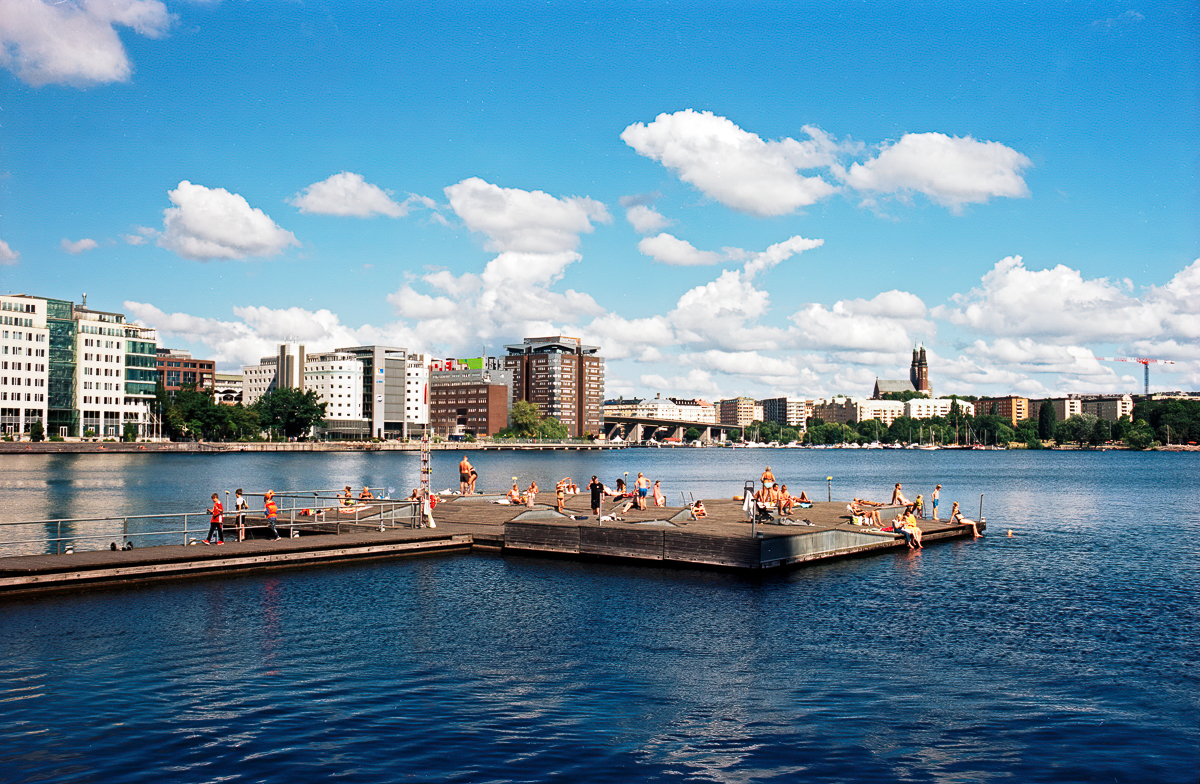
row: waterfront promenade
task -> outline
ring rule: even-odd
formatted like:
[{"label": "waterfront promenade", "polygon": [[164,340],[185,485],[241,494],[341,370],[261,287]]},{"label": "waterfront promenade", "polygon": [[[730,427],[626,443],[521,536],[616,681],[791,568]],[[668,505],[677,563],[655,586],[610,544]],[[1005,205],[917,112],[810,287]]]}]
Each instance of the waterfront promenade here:
[{"label": "waterfront promenade", "polygon": [[[820,503],[797,512],[791,523],[807,519],[811,525],[748,522],[737,499],[705,500],[708,516],[695,521],[687,507],[658,507],[620,512],[621,521],[597,521],[589,512],[590,495],[568,496],[565,516],[543,503],[532,508],[495,503],[500,494],[444,497],[435,509],[436,528],[399,528],[382,525],[377,511],[357,519],[279,524],[284,533],[294,528],[296,536],[276,541],[254,538],[238,543],[235,533],[225,546],[193,544],[0,558],[0,596],[133,584],[160,580],[228,575],[253,570],[292,568],[358,560],[390,558],[486,548],[506,553],[589,559],[613,559],[651,564],[755,572],[906,548],[902,535],[852,525],[842,503]],[[971,528],[923,519],[920,524],[926,543],[972,536]],[[261,517],[250,516],[246,524],[252,535],[260,532]],[[608,500],[605,505],[606,516],[623,506]]]}]

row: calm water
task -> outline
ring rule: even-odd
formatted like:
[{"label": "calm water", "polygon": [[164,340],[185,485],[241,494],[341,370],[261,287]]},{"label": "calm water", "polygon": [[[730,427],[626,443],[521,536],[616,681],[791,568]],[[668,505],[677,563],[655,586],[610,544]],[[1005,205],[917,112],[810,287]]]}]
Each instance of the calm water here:
[{"label": "calm water", "polygon": [[[662,479],[668,495],[730,496],[769,461],[779,478],[822,498],[830,474],[835,498],[885,495],[896,480],[917,493],[943,483],[943,497],[976,509],[982,492],[992,534],[984,539],[819,566],[767,578],[490,555],[442,556],[0,603],[0,779],[7,781],[572,781],[1127,781],[1196,782],[1200,731],[1200,681],[1194,669],[1200,614],[1200,463],[1195,455],[1135,454],[635,450],[601,455],[478,455],[484,486],[598,474],[610,483],[627,470]],[[0,465],[5,519],[198,509],[213,490],[415,484],[416,456],[382,454],[298,455],[5,457]],[[456,456],[435,456],[435,486],[456,485]]]}]

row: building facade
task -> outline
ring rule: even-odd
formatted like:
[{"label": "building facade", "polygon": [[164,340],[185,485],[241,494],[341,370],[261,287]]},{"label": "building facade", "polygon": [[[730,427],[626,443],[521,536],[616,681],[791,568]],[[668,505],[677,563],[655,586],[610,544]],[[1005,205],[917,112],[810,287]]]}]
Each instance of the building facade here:
[{"label": "building facade", "polygon": [[157,361],[156,366],[158,377],[166,391],[172,394],[185,387],[193,387],[197,390],[212,393],[215,387],[215,362],[211,360],[198,360],[193,358],[189,352],[175,349],[159,348],[157,352]]},{"label": "building facade", "polygon": [[700,424],[711,425],[719,423],[715,405],[698,398],[692,399],[669,398],[679,409],[681,420]]},{"label": "building facade", "polygon": [[716,405],[719,424],[745,428],[755,421],[763,421],[763,407],[754,399],[746,397],[719,400]]},{"label": "building facade", "polygon": [[802,398],[780,397],[759,401],[763,411],[763,421],[777,423],[785,426],[798,427],[802,431],[806,428],[807,418],[812,409],[811,401]]},{"label": "building facade", "polygon": [[350,353],[363,365],[363,417],[369,424],[370,437],[387,439],[408,438],[422,435],[429,426],[429,378],[431,359],[427,354],[412,352],[402,347],[378,346],[359,346],[335,349],[340,353]]},{"label": "building facade", "polygon": [[429,375],[430,403],[430,426],[437,435],[455,435],[494,436],[508,425],[509,402],[512,386],[512,371],[503,369],[501,359],[493,356],[465,359],[450,358],[432,361]]},{"label": "building facade", "polygon": [[975,416],[996,415],[1006,419],[1014,426],[1021,421],[1029,418],[1030,414],[1029,400],[1025,398],[1016,396],[1008,396],[995,398],[986,398],[975,401],[973,405]]},{"label": "building facade", "polygon": [[0,386],[0,432],[7,436],[29,434],[34,422],[42,421],[44,430],[47,426],[50,350],[49,329],[47,325],[47,300],[21,295],[0,296]]},{"label": "building facade", "polygon": [[869,399],[839,396],[833,398],[814,401],[813,416],[827,422],[844,424],[864,422],[876,419],[884,426],[889,426],[898,418],[904,415],[906,404],[899,401]]},{"label": "building facade", "polygon": [[1029,416],[1037,419],[1040,415],[1041,406],[1045,403],[1050,403],[1055,413],[1056,421],[1063,421],[1075,415],[1083,413],[1082,400],[1079,396],[1070,396],[1066,397],[1043,399],[1029,401]]},{"label": "building facade", "polygon": [[505,346],[508,353],[503,359],[503,368],[512,372],[512,404],[526,400],[536,406],[541,417],[554,417],[566,427],[571,437],[582,437],[589,434],[600,434],[603,422],[604,384],[604,359],[598,355],[599,347],[584,345],[578,337],[558,336],[524,338],[522,344]]},{"label": "building facade", "polygon": [[958,410],[969,415],[974,415],[974,408],[971,402],[952,398],[914,398],[904,402],[904,416],[915,419],[925,419],[948,416],[953,408],[957,407]]},{"label": "building facade", "polygon": [[1093,414],[1099,418],[1112,422],[1116,422],[1123,416],[1131,416],[1134,404],[1132,396],[1128,394],[1121,395],[1107,395],[1083,397],[1080,404],[1081,413]]},{"label": "building facade", "polygon": [[221,405],[235,405],[243,402],[243,374],[214,373],[214,386],[213,390],[214,402]]}]

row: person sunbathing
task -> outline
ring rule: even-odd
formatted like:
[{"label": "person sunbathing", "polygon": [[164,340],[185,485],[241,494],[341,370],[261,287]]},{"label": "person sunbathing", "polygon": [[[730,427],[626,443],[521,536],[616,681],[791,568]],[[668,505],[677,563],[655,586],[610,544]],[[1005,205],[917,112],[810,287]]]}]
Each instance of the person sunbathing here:
[{"label": "person sunbathing", "polygon": [[795,497],[791,495],[787,488],[786,484],[781,486],[779,494],[779,507],[781,515],[790,515],[792,508],[796,501]]},{"label": "person sunbathing", "polygon": [[342,494],[341,495],[343,506],[353,506],[355,502],[352,496],[350,486],[345,486]]},{"label": "person sunbathing", "polygon": [[901,483],[896,483],[892,496],[890,504],[893,505],[902,505],[906,506],[910,503],[902,492],[902,487]]},{"label": "person sunbathing", "polygon": [[519,505],[524,501],[521,493],[518,488],[517,484],[514,483],[511,489],[506,496],[510,503],[514,505]]},{"label": "person sunbathing", "polygon": [[706,517],[707,513],[702,501],[698,500],[691,506],[691,512],[693,519],[698,519]]},{"label": "person sunbathing", "polygon": [[859,499],[855,499],[852,503],[847,506],[852,515],[864,518],[879,527],[882,527],[882,521],[878,509],[870,506],[864,506]]},{"label": "person sunbathing", "polygon": [[367,486],[364,486],[362,490],[359,495],[359,499],[366,500],[375,498]]},{"label": "person sunbathing", "polygon": [[807,496],[803,489],[800,495],[797,500],[797,503],[802,504],[810,504],[812,503]]},{"label": "person sunbathing", "polygon": [[960,511],[958,502],[953,502],[952,507],[950,521],[952,525],[967,525],[971,526],[974,533],[974,538],[980,538],[981,536],[978,527],[977,522],[973,520],[964,517]]}]

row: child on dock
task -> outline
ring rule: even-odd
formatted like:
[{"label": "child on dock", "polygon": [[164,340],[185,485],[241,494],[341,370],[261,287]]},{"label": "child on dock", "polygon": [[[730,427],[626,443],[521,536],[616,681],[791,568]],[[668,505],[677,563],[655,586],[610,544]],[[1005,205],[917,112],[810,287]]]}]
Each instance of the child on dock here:
[{"label": "child on dock", "polygon": [[224,545],[223,530],[223,505],[221,504],[217,493],[213,493],[211,497],[213,506],[206,511],[210,514],[210,529],[203,543],[209,545],[213,537],[214,532],[219,536],[218,545]]}]

